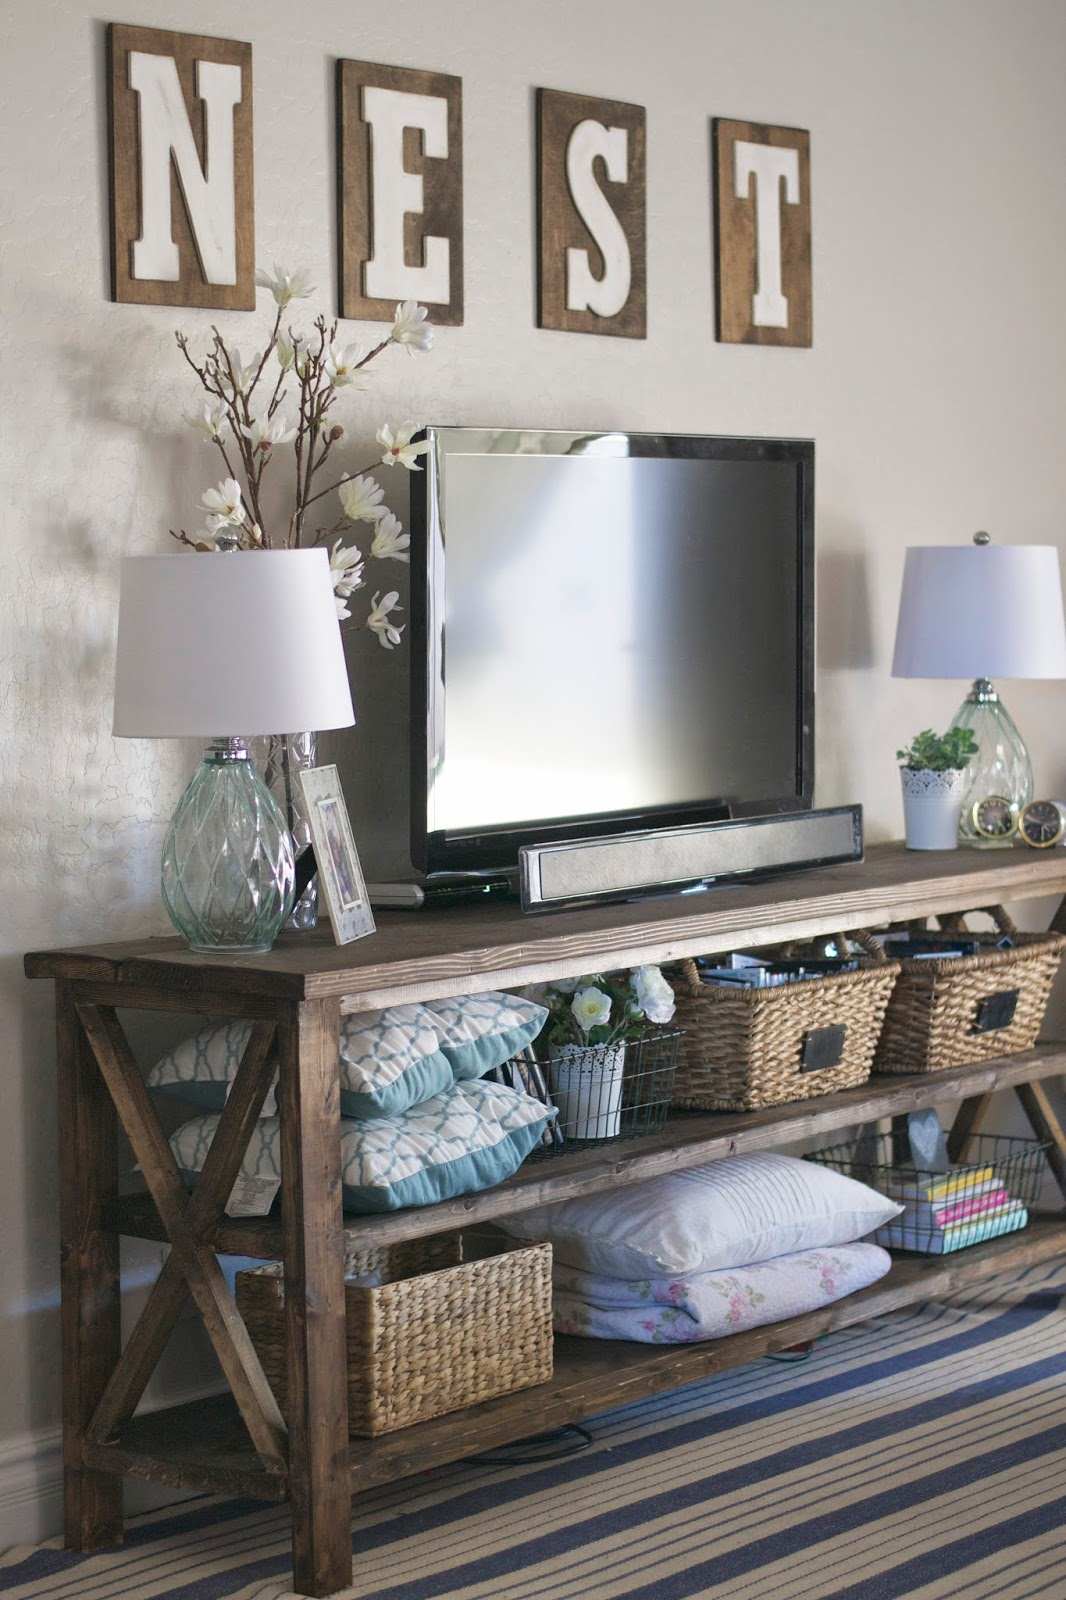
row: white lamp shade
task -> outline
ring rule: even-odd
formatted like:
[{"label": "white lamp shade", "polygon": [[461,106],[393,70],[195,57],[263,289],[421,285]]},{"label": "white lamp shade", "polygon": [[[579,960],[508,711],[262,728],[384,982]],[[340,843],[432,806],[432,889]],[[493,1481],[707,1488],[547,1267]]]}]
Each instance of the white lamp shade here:
[{"label": "white lamp shade", "polygon": [[352,725],[354,717],[326,551],[312,550],[180,554],[123,558],[122,563],[113,733],[126,737],[230,737],[314,731]]},{"label": "white lamp shade", "polygon": [[895,677],[946,678],[1066,678],[1066,635],[1058,554],[1054,546],[964,546],[908,547],[906,554],[892,672]]}]

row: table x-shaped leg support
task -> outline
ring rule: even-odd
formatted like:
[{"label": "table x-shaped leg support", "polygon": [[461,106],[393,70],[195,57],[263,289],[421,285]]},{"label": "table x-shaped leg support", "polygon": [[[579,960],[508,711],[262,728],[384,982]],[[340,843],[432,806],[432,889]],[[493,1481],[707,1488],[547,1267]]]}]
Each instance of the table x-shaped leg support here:
[{"label": "table x-shaped leg support", "polygon": [[172,1248],[87,1429],[89,1438],[101,1443],[134,1412],[188,1294],[197,1306],[256,1450],[268,1466],[283,1472],[287,1464],[286,1426],[245,1326],[227,1286],[212,1241],[273,1077],[270,1055],[276,1032],[274,1022],[255,1023],[198,1181],[190,1196],[113,1007],[78,1003],[77,1016],[141,1168]]}]

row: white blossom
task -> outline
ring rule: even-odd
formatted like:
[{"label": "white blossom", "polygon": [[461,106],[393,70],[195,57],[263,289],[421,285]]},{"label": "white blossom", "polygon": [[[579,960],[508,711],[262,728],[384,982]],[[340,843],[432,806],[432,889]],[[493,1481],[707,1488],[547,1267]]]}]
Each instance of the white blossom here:
[{"label": "white blossom", "polygon": [[295,364],[297,347],[296,343],[289,335],[279,333],[275,347],[275,353],[280,367],[283,372],[291,370]]},{"label": "white blossom", "polygon": [[325,355],[324,367],[329,384],[337,388],[346,387],[356,382],[360,355],[359,347],[353,344],[343,347],[331,344]]},{"label": "white blossom", "polygon": [[330,572],[335,598],[338,620],[346,620],[352,615],[346,604],[352,593],[363,586],[363,559],[361,551],[356,547],[342,547],[339,538],[332,548],[330,559]]},{"label": "white blossom", "polygon": [[416,351],[426,352],[432,347],[433,333],[427,321],[428,310],[411,299],[397,305],[392,329],[389,336],[391,341],[406,347],[408,354],[412,354]]},{"label": "white blossom", "polygon": [[238,350],[234,350],[229,353],[229,363],[228,374],[237,393],[246,394],[253,383],[261,359],[258,354],[253,354],[245,364]]},{"label": "white blossom", "polygon": [[413,435],[416,431],[416,424],[407,424],[397,427],[394,431],[388,424],[384,424],[377,432],[376,438],[383,447],[382,464],[388,466],[399,464],[411,471],[420,470],[417,459],[418,455],[426,452],[429,448],[428,440],[412,444]]},{"label": "white blossom", "polygon": [[410,537],[403,530],[401,521],[391,512],[387,512],[376,521],[370,553],[372,557],[380,559],[393,559],[406,563],[410,560],[409,553]]},{"label": "white blossom", "polygon": [[200,504],[211,514],[207,524],[216,532],[220,527],[241,525],[245,519],[245,513],[242,501],[242,493],[239,483],[232,478],[227,478],[215,488],[210,488],[204,492]]},{"label": "white blossom", "polygon": [[314,286],[310,283],[308,274],[301,269],[288,273],[275,262],[272,274],[263,269],[258,269],[255,274],[255,284],[271,291],[278,306],[284,308],[294,299],[308,298],[313,292]]},{"label": "white blossom", "polygon": [[186,421],[209,442],[218,442],[221,438],[222,430],[227,418],[226,408],[221,401],[205,401],[201,414],[191,414],[186,417]]},{"label": "white blossom", "polygon": [[610,996],[593,986],[577,991],[571,1003],[571,1012],[579,1026],[586,1035],[594,1028],[607,1025],[610,1019],[612,1004]]},{"label": "white blossom", "polygon": [[631,980],[637,1003],[648,1021],[661,1024],[670,1022],[675,1012],[674,992],[657,965],[644,965],[634,971]]},{"label": "white blossom", "polygon": [[381,503],[384,497],[384,490],[373,478],[363,474],[353,478],[347,479],[338,486],[338,494],[346,517],[351,521],[375,522],[386,513],[386,509]]},{"label": "white blossom", "polygon": [[253,451],[293,442],[298,429],[279,411],[273,417],[267,416],[253,419],[251,425],[243,424],[241,430],[250,443]]},{"label": "white blossom", "polygon": [[399,597],[397,591],[390,591],[382,597],[376,592],[372,599],[372,608],[367,619],[367,626],[376,633],[383,648],[391,649],[400,643],[404,626],[398,626],[391,620],[390,613],[403,608],[397,604]]}]

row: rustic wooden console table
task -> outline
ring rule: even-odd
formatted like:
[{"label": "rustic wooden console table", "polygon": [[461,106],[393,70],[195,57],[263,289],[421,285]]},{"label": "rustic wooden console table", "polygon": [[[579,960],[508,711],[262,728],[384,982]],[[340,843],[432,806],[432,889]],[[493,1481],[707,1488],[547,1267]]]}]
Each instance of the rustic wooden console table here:
[{"label": "rustic wooden console table", "polygon": [[[1045,1044],[1023,1055],[930,1076],[875,1078],[861,1088],[753,1114],[678,1115],[661,1133],[529,1165],[496,1189],[433,1206],[373,1217],[346,1217],[340,1203],[337,1049],[341,1013],[878,924],[1066,891],[1066,850],[910,853],[896,845],[871,848],[866,861],[688,897],[529,918],[510,906],[382,915],[377,936],[340,950],[324,935],[291,936],[266,956],[204,958],[167,939],[29,955],[26,974],[56,981],[59,1069],[66,1538],[69,1546],[88,1551],[122,1539],[122,1476],[291,1503],[296,1589],[316,1597],[351,1583],[350,1493],[700,1377],[831,1329],[1066,1250],[1066,1220],[1043,1218],[1022,1233],[944,1258],[902,1258],[879,1284],[825,1310],[699,1346],[663,1347],[560,1338],[552,1382],[374,1440],[348,1439],[342,1270],[344,1248],[424,1235],[704,1162],[947,1101],[960,1101],[952,1132],[954,1154],[962,1155],[996,1089],[1014,1088],[1037,1134],[1052,1142],[1052,1170],[1066,1194],[1066,1139],[1040,1082],[1066,1073],[1066,1045]],[[123,1008],[248,1018],[255,1026],[204,1171],[192,1195],[185,1190],[118,1017]],[[290,1410],[286,1428],[227,1287],[217,1257],[228,1253],[285,1261]],[[231,1393],[152,1413],[133,1414],[175,1321],[189,1295],[200,1309]],[[270,1082],[277,1051],[283,1170],[280,1213],[263,1219],[228,1220],[222,1211]],[[134,1331],[121,1348],[118,1243],[121,1234],[168,1241],[171,1251]],[[120,1195],[116,1149],[120,1122],[144,1173],[148,1194]]]}]

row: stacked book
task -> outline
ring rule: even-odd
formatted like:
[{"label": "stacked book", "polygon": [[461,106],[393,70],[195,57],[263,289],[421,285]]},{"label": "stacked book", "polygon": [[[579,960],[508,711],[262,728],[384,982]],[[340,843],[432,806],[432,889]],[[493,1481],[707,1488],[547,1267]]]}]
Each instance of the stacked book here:
[{"label": "stacked book", "polygon": [[1029,1215],[1022,1201],[1012,1196],[992,1165],[939,1174],[895,1172],[887,1183],[878,1184],[882,1191],[905,1207],[898,1218],[880,1228],[874,1236],[875,1242],[886,1248],[942,1255],[1025,1227]]}]

